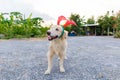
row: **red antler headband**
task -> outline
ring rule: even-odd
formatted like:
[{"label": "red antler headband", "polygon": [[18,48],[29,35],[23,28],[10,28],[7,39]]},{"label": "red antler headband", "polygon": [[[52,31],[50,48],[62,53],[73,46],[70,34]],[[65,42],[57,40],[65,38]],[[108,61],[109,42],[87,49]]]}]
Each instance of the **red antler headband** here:
[{"label": "red antler headband", "polygon": [[61,26],[66,27],[70,25],[75,25],[77,24],[73,21],[67,19],[63,16],[59,16],[57,21],[57,25],[63,25]]}]

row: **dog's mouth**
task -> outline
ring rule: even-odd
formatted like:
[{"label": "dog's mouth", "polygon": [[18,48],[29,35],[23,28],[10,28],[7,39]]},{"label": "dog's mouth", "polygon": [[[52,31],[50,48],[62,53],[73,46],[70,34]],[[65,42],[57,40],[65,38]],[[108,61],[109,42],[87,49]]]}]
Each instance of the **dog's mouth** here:
[{"label": "dog's mouth", "polygon": [[50,41],[54,39],[58,38],[57,34],[56,36],[48,36],[48,40]]}]

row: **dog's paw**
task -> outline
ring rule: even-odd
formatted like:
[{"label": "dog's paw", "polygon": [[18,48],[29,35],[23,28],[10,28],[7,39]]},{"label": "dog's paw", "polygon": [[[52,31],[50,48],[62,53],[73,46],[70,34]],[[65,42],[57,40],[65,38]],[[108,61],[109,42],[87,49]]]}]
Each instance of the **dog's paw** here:
[{"label": "dog's paw", "polygon": [[65,57],[66,61],[68,59],[66,55]]},{"label": "dog's paw", "polygon": [[59,60],[60,60],[59,56],[58,59]]},{"label": "dog's paw", "polygon": [[50,74],[50,70],[46,70],[45,72],[46,76],[48,74]]},{"label": "dog's paw", "polygon": [[[68,59],[66,55],[64,59],[67,60]],[[60,58],[58,56],[58,60],[60,60]]]},{"label": "dog's paw", "polygon": [[60,72],[64,73],[65,71],[65,69],[64,68],[60,68]]}]

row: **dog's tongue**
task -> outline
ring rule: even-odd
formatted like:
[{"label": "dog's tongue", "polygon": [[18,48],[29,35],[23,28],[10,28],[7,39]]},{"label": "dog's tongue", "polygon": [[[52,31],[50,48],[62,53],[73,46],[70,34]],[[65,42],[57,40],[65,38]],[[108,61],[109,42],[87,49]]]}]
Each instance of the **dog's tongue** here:
[{"label": "dog's tongue", "polygon": [[48,37],[49,41],[51,38],[49,35]]}]

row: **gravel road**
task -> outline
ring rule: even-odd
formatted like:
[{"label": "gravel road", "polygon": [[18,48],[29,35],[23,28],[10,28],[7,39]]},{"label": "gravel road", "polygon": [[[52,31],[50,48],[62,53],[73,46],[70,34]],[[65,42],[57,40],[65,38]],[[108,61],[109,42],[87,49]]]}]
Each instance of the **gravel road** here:
[{"label": "gravel road", "polygon": [[13,39],[11,40],[0,40],[0,80],[120,80],[120,39],[116,39],[112,37],[108,37],[104,36],[105,37],[95,36],[87,36],[85,37],[69,37],[68,40],[68,44],[67,55],[68,59],[67,60],[66,59],[64,64],[66,72],[64,73],[60,73],[59,69],[58,60],[56,56],[54,57],[53,62],[53,67],[52,71],[50,75],[44,75],[44,73],[47,68],[47,59],[46,54],[48,49],[49,43],[49,41],[45,40],[37,39],[39,40],[28,40],[30,39],[18,40]]}]

